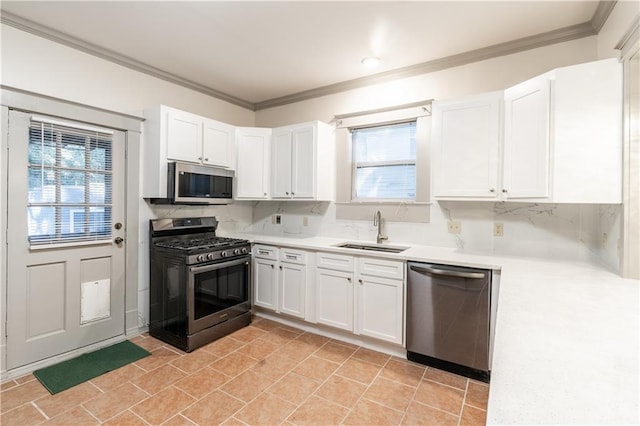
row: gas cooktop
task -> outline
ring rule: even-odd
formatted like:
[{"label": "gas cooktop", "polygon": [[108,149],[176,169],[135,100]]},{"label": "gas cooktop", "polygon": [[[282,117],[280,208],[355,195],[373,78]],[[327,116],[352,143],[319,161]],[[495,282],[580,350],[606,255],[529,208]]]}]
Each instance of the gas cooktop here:
[{"label": "gas cooktop", "polygon": [[234,238],[222,237],[213,236],[215,237],[209,237],[189,239],[186,238],[167,240],[155,242],[156,246],[161,247],[186,251],[192,250],[209,249],[218,249],[231,248],[240,245],[247,244],[247,240]]}]

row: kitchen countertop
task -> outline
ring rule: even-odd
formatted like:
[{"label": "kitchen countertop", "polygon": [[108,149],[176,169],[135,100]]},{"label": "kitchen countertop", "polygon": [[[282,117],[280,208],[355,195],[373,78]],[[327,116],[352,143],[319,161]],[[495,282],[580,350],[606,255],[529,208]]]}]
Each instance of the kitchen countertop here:
[{"label": "kitchen countertop", "polygon": [[330,251],[363,256],[451,264],[501,270],[501,276],[492,371],[486,424],[639,424],[640,417],[640,280],[625,279],[597,265],[583,262],[514,257],[479,253],[468,253],[453,249],[395,243],[411,247],[398,254],[339,248],[334,246],[346,240],[321,237],[285,237],[254,234],[240,235],[253,242],[314,250]]}]

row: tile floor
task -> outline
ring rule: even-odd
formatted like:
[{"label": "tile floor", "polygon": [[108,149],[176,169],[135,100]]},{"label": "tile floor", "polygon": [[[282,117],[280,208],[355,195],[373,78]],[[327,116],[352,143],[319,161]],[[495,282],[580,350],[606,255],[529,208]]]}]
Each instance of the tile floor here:
[{"label": "tile floor", "polygon": [[0,423],[5,426],[46,424],[59,425],[216,425],[399,425],[485,425],[488,385],[370,350],[305,332],[257,317],[251,325],[195,351],[187,354],[147,335],[137,336],[132,341],[152,352],[150,356],[53,396],[48,393],[31,374],[2,384],[0,396]]}]

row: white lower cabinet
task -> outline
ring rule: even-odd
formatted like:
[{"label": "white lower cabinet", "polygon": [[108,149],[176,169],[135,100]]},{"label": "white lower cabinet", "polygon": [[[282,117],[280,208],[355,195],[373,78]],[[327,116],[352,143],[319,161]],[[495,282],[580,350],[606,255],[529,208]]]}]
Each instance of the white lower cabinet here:
[{"label": "white lower cabinet", "polygon": [[301,318],[305,318],[305,309],[307,278],[307,267],[305,263],[306,253],[298,250],[282,248],[280,251],[280,264],[278,269],[279,311],[282,313]]},{"label": "white lower cabinet", "polygon": [[355,329],[356,333],[399,344],[403,344],[404,294],[404,262],[365,258],[358,258],[357,297],[357,317]]},{"label": "white lower cabinet", "polygon": [[354,320],[353,315],[354,309],[353,272],[347,272],[321,268],[316,268],[316,308],[317,322],[319,323],[349,331],[353,331]]},{"label": "white lower cabinet", "polygon": [[318,253],[316,276],[316,310],[318,323],[324,324],[393,343],[403,344],[404,309],[404,262],[372,258],[346,256],[329,253]]},{"label": "white lower cabinet", "polygon": [[253,251],[253,281],[254,295],[253,299],[254,305],[304,319],[305,309],[307,278],[306,255],[304,251],[261,245],[255,245]]},{"label": "white lower cabinet", "polygon": [[278,293],[277,270],[278,260],[277,262],[278,249],[274,247],[259,246],[255,246],[253,252],[252,268],[253,272],[253,301],[254,305],[273,310],[278,310]]}]

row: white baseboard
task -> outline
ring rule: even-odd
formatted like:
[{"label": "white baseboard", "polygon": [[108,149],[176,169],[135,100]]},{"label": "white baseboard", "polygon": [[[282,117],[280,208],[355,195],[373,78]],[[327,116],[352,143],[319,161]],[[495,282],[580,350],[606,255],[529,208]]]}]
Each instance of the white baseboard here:
[{"label": "white baseboard", "polygon": [[407,351],[403,346],[385,342],[375,339],[339,330],[319,324],[310,323],[303,320],[281,315],[255,307],[254,306],[253,314],[259,317],[275,321],[301,330],[331,338],[377,351],[394,356],[406,359]]}]

